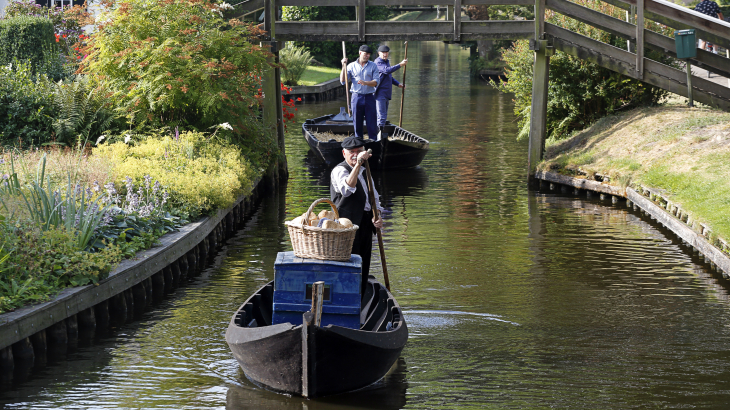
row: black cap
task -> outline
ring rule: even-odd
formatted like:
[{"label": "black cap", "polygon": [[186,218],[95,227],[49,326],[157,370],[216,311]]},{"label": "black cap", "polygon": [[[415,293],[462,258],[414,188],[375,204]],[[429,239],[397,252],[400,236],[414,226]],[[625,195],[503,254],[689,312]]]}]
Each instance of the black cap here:
[{"label": "black cap", "polygon": [[361,47],[360,45],[359,51],[364,51],[364,52],[372,54],[372,49],[367,45],[362,45]]},{"label": "black cap", "polygon": [[365,143],[362,139],[355,136],[348,136],[342,141],[341,145],[343,149],[352,149],[364,146],[366,144]]},{"label": "black cap", "polygon": [[378,52],[389,52],[390,50],[390,48],[386,45],[382,45],[378,48]]}]

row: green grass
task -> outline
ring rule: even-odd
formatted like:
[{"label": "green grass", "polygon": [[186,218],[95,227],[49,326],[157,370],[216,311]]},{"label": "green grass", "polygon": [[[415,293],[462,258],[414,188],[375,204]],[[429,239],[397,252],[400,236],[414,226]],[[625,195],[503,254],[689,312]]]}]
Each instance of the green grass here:
[{"label": "green grass", "polygon": [[563,140],[548,140],[545,159],[539,168],[572,174],[575,169],[579,168],[590,174],[594,172],[609,176],[613,184],[631,181],[664,191],[668,199],[689,213],[694,221],[703,223],[710,227],[713,233],[726,240],[730,240],[730,113],[708,109],[691,109],[679,106],[666,106],[651,108],[640,108],[600,120],[592,127]]},{"label": "green grass", "polygon": [[299,81],[299,86],[310,86],[322,83],[327,81],[338,77],[342,69],[336,68],[316,66],[309,66],[305,71]]}]

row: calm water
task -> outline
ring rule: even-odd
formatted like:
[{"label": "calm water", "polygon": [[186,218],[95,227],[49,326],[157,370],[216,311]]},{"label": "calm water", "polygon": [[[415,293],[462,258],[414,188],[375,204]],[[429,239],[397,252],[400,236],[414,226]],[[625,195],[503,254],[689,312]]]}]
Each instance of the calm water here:
[{"label": "calm water", "polygon": [[[287,149],[291,178],[278,195],[264,199],[247,228],[230,240],[211,268],[139,320],[55,359],[24,382],[13,384],[0,393],[0,404],[7,408],[332,409],[386,408],[435,409],[519,408],[627,409],[632,408],[725,408],[730,399],[730,321],[727,291],[669,234],[622,206],[553,194],[527,192],[525,181],[527,143],[515,141],[516,129],[510,97],[468,77],[465,50],[435,42],[410,44],[404,127],[432,141],[431,150],[420,169],[376,176],[387,210],[384,236],[392,289],[404,309],[411,336],[395,369],[384,381],[363,391],[317,400],[306,400],[267,392],[246,381],[223,339],[231,314],[252,291],[273,278],[273,263],[277,252],[291,249],[282,222],[304,212],[314,199],[328,196],[328,173],[312,163],[298,125],[290,125]],[[345,101],[298,107],[299,119],[336,112]],[[399,91],[391,106],[391,121],[398,122]],[[396,62],[402,57],[402,45],[394,44],[392,55]],[[377,277],[383,271],[376,257],[372,259]]]}]

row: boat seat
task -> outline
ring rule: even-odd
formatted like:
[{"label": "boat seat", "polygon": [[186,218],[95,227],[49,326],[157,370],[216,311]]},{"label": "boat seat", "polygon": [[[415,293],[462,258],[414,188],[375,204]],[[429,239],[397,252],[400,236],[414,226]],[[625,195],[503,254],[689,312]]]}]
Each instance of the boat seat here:
[{"label": "boat seat", "polygon": [[376,324],[380,324],[380,320],[387,308],[387,304],[388,296],[387,291],[381,287],[378,293],[378,297],[374,308],[366,321],[360,329],[371,331],[377,331]]},{"label": "boat seat", "polygon": [[389,298],[387,301],[387,308],[381,317],[376,324],[374,328],[378,331],[383,331],[387,328],[387,323],[392,320],[392,309],[394,305],[393,299]]}]

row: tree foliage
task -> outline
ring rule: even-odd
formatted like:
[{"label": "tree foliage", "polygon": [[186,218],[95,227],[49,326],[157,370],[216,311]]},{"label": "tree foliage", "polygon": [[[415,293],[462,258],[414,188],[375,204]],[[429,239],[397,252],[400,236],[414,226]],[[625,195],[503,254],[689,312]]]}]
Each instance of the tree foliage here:
[{"label": "tree foliage", "polygon": [[[355,8],[343,6],[283,6],[282,20],[287,21],[338,21],[355,20]],[[327,66],[334,67],[341,67],[342,51],[341,42],[296,42],[295,46],[304,46],[317,61]],[[386,20],[390,17],[390,12],[385,6],[367,6],[365,14],[367,20]],[[347,43],[346,50],[348,58],[352,61],[358,54],[358,49],[361,44]],[[372,43],[371,47],[376,45]]]},{"label": "tree foliage", "polygon": [[254,26],[235,19],[225,21],[221,18],[225,3],[217,4],[202,0],[169,0],[154,2],[143,0],[123,0],[114,4],[110,10],[102,15],[102,23],[86,49],[88,56],[82,63],[82,71],[98,79],[112,92],[116,102],[134,127],[185,126],[201,130],[223,122],[229,122],[239,134],[257,127],[254,120],[259,110],[256,92],[259,87],[261,73],[267,66],[268,52],[255,45],[253,41],[261,32]]}]

